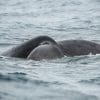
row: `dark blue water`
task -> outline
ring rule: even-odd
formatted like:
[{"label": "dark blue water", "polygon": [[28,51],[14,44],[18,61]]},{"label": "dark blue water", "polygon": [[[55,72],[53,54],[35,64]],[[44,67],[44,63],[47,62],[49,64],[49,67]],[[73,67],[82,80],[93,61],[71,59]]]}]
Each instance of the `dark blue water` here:
[{"label": "dark blue water", "polygon": [[[85,56],[73,57],[63,57],[65,58],[49,61],[35,61],[15,58],[5,57],[0,56],[0,100],[100,100],[100,55],[90,55]],[[30,39],[37,36],[42,35],[48,35],[56,40],[75,39],[81,39],[88,40],[100,43],[100,1],[98,0],[41,0],[15,0],[0,0],[0,54],[5,51]]]}]

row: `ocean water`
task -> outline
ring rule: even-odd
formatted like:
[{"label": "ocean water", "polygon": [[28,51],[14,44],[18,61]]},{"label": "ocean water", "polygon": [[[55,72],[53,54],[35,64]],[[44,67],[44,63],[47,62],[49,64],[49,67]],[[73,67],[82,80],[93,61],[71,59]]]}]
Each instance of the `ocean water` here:
[{"label": "ocean water", "polygon": [[[8,57],[4,57],[0,56],[0,100],[100,100],[100,55],[91,55],[70,57],[66,57],[59,59],[47,61],[45,60],[40,61],[36,61],[14,58]],[[0,0],[0,54],[5,51],[30,39],[37,36],[42,35],[47,35],[55,39],[56,41],[74,39],[79,39],[88,40],[100,43],[100,0]]]}]

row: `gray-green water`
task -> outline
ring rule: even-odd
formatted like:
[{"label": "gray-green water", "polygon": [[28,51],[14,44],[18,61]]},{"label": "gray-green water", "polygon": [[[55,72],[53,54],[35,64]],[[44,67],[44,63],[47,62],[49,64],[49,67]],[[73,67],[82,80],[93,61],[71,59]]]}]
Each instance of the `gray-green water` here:
[{"label": "gray-green water", "polygon": [[[21,59],[6,57],[0,57],[0,100],[100,100],[100,55],[86,55],[88,56],[70,57],[63,57],[65,58],[49,61],[36,61]],[[75,39],[83,39],[93,41],[100,43],[100,1],[98,0],[41,0],[0,0],[0,53],[1,53],[32,38],[41,35],[48,35],[56,40]]]}]

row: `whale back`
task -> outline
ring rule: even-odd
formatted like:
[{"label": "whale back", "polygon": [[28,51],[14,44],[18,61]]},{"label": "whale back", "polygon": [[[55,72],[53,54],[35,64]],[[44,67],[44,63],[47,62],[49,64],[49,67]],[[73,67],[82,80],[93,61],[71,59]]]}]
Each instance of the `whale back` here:
[{"label": "whale back", "polygon": [[28,59],[36,60],[49,59],[47,60],[51,59],[55,59],[63,57],[64,55],[60,48],[56,45],[48,44],[43,44],[45,45],[41,45],[37,47],[31,52],[27,58]]},{"label": "whale back", "polygon": [[100,54],[100,44],[95,43],[91,41],[83,40],[65,40],[57,42],[64,54],[64,55],[69,56],[74,56],[87,55],[91,53],[92,54]]},{"label": "whale back", "polygon": [[54,43],[55,44],[57,44],[53,39],[47,36],[39,36],[37,37],[36,37],[18,46],[14,48],[13,48],[7,52],[6,52],[1,55],[6,56],[14,57],[23,58],[27,58],[27,57],[33,49],[40,45],[41,42],[46,41],[50,41]]}]

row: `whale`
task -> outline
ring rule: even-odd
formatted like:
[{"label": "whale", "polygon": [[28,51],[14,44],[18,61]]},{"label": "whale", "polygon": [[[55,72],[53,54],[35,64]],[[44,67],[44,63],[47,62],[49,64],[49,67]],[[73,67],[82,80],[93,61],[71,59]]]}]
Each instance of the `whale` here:
[{"label": "whale", "polygon": [[33,38],[27,41],[26,42],[19,45],[10,49],[7,51],[3,53],[2,52],[2,56],[14,57],[19,58],[27,58],[27,57],[33,49],[40,45],[42,42],[46,41],[50,41],[54,43],[54,44],[58,44],[54,41],[56,40],[54,40],[48,36],[40,36]]},{"label": "whale", "polygon": [[46,41],[42,43],[40,44],[42,45],[40,45],[31,51],[32,52],[28,55],[27,59],[38,60],[47,59],[48,60],[60,58],[64,57],[64,55],[61,49],[62,48],[58,48],[60,47],[54,43],[50,41]]},{"label": "whale", "polygon": [[[38,49],[45,50],[46,52],[48,51],[48,53],[52,52],[52,49],[51,48],[50,46],[56,45],[57,47],[58,48],[59,48],[61,54],[61,51],[64,55],[65,56],[75,56],[86,55],[90,54],[90,53],[95,55],[96,54],[100,54],[100,44],[90,41],[86,40],[66,40],[56,41],[52,38],[48,36],[38,36],[36,37],[31,39],[15,47],[14,47],[6,52],[5,52],[1,55],[6,56],[12,57],[23,58],[28,58],[29,60],[30,56],[28,55],[32,55],[33,52],[34,54],[34,50],[35,48],[35,53],[37,49],[39,53],[41,51]],[[53,45],[47,43],[46,45],[47,40],[48,41],[54,44],[51,44]],[[45,46],[41,46],[41,44],[45,44]],[[47,50],[44,49],[47,48],[45,47],[50,48]],[[50,49],[51,49],[50,51],[49,49]]]},{"label": "whale", "polygon": [[84,40],[61,40],[63,41],[59,41],[57,42],[62,50],[62,53],[63,51],[64,55],[69,56],[78,56],[91,54],[96,55],[96,54],[100,54],[100,44],[90,41]]}]

